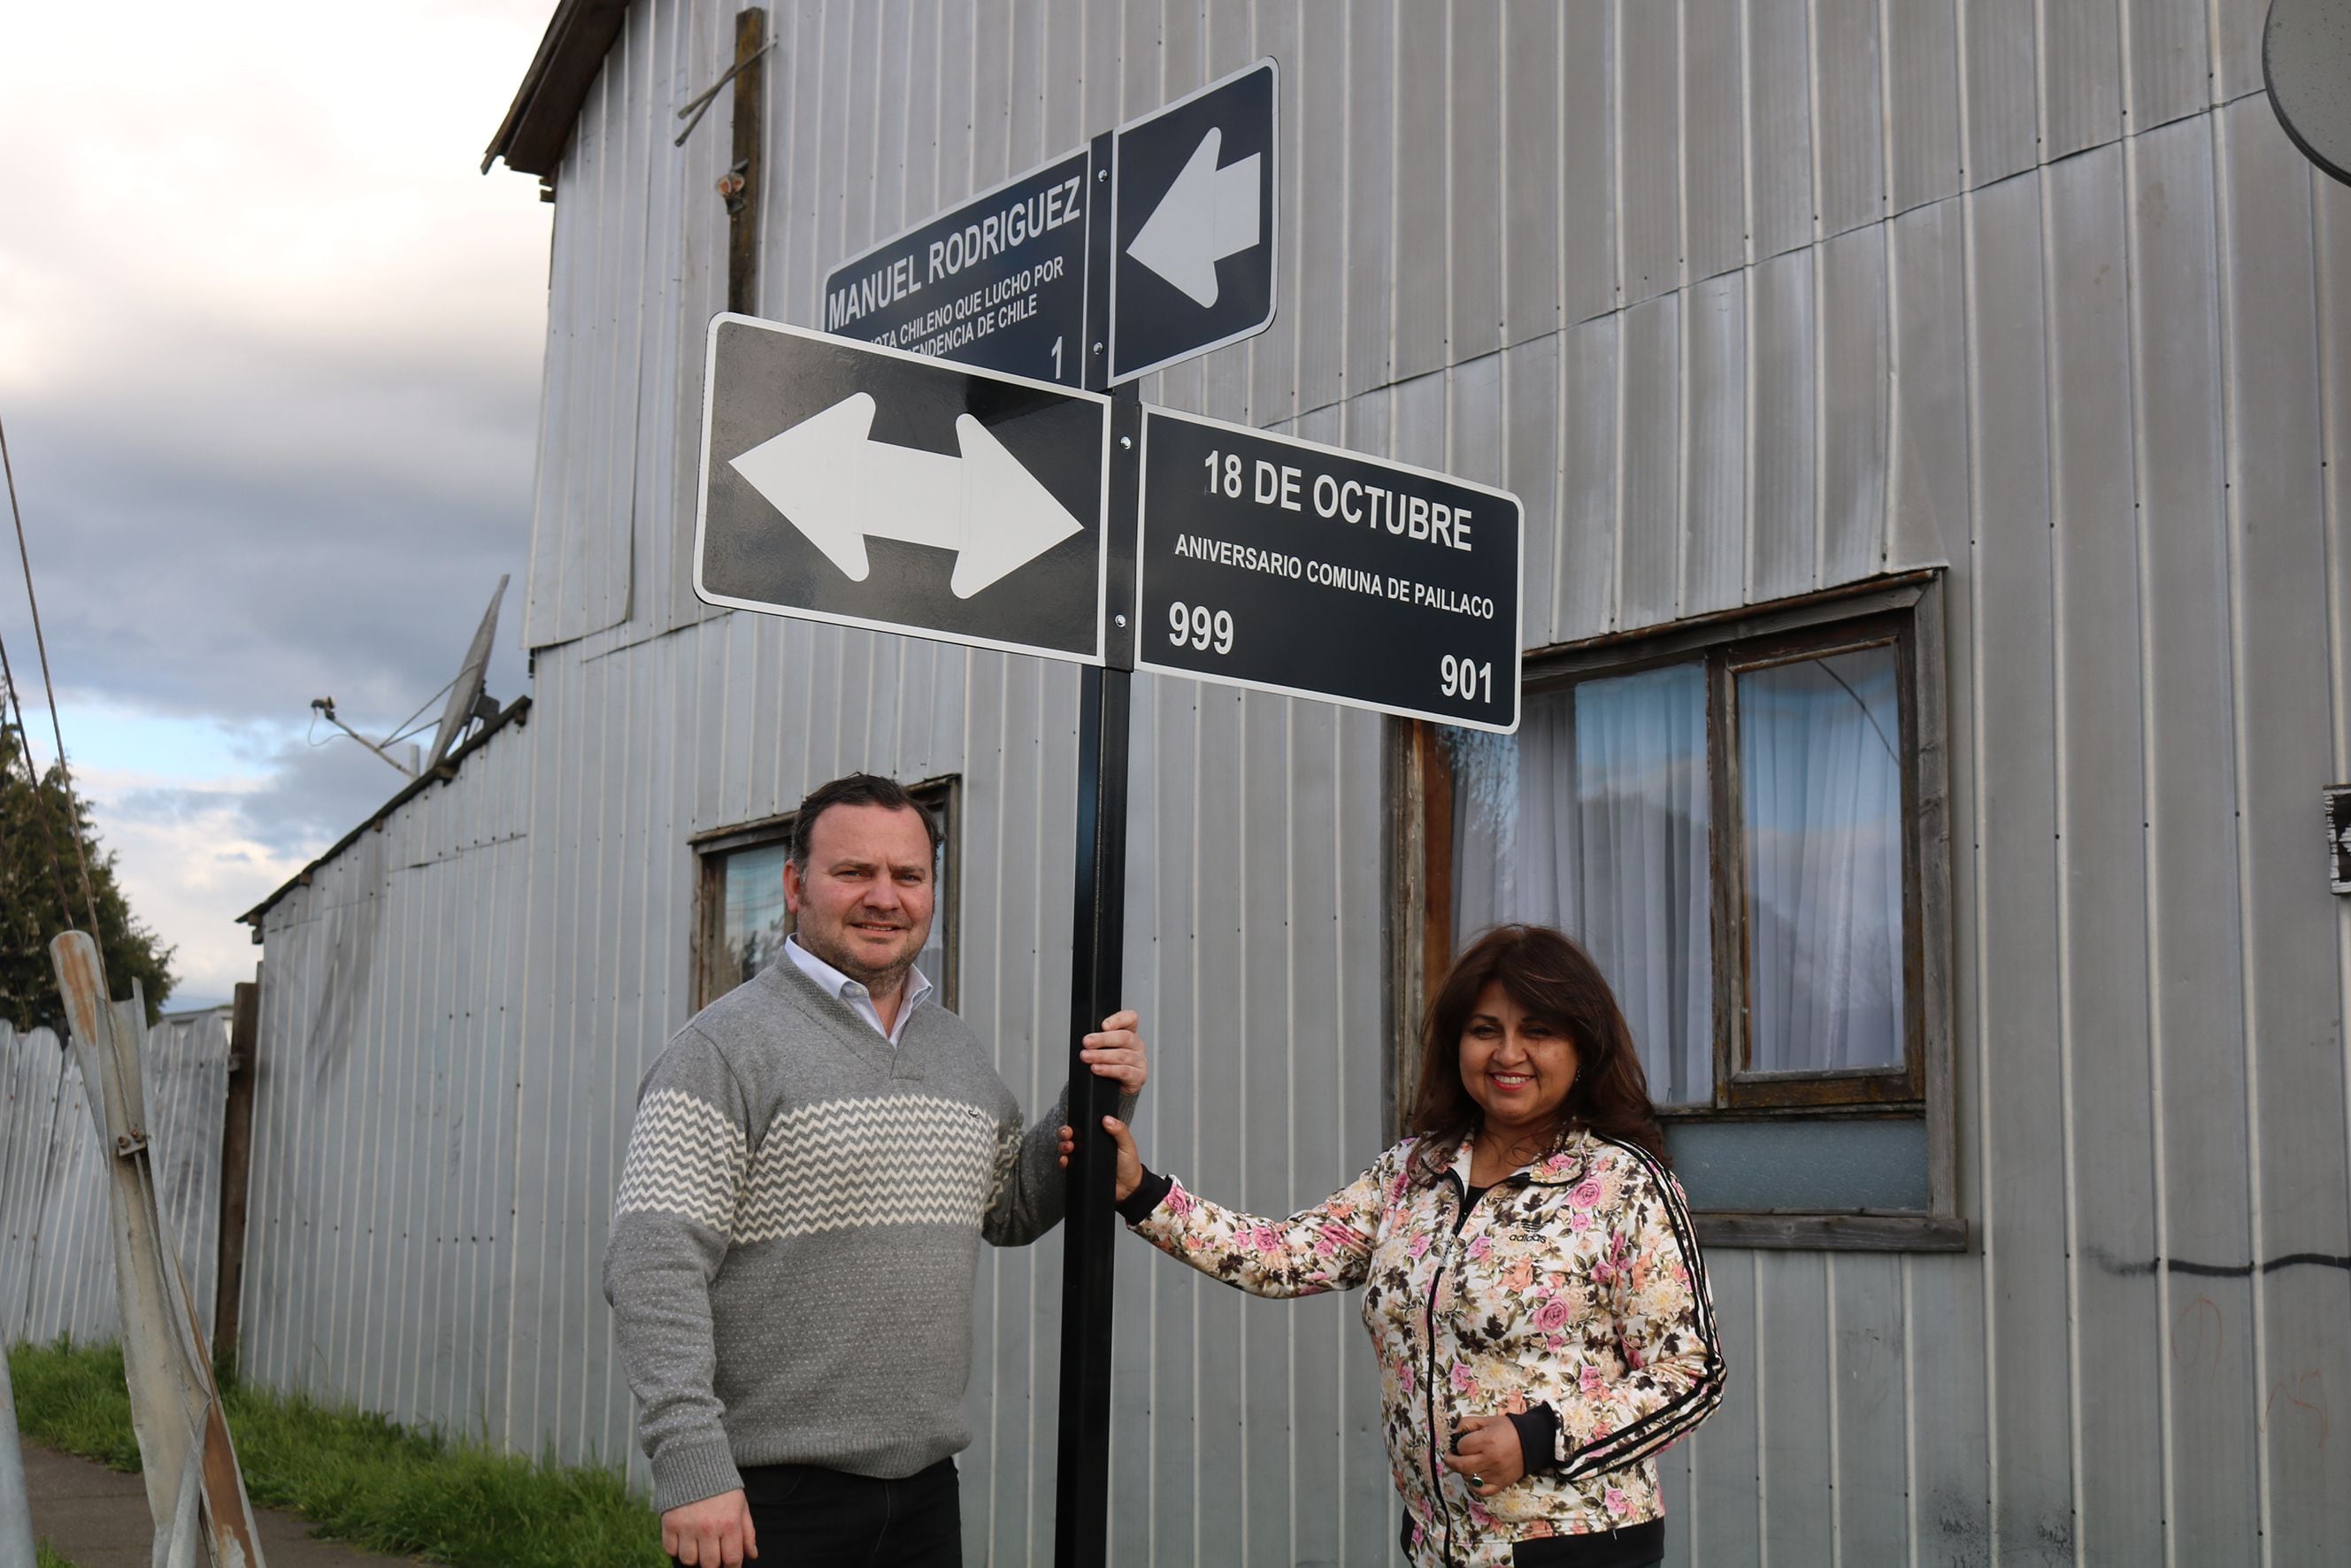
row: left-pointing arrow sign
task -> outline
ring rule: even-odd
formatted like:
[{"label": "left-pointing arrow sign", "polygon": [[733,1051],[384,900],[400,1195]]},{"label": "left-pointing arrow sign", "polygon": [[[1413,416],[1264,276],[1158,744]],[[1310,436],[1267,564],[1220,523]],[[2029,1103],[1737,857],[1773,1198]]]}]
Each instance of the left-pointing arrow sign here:
[{"label": "left-pointing arrow sign", "polygon": [[1213,127],[1203,136],[1176,179],[1128,247],[1128,254],[1204,308],[1213,307],[1220,295],[1216,263],[1255,247],[1259,242],[1260,158],[1254,152],[1222,169],[1217,166],[1223,133]]},{"label": "left-pointing arrow sign", "polygon": [[851,580],[863,581],[871,570],[864,540],[875,536],[956,552],[950,589],[958,599],[969,599],[1084,528],[977,419],[963,413],[955,422],[961,456],[950,456],[874,442],[869,437],[877,405],[872,395],[859,392],[732,459],[731,465]]}]

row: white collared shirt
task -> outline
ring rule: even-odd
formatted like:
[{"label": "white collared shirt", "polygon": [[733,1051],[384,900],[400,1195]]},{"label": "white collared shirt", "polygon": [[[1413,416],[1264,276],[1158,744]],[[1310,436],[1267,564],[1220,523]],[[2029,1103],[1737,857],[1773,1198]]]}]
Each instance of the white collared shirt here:
[{"label": "white collared shirt", "polygon": [[785,950],[799,970],[857,1013],[895,1049],[914,1012],[929,997],[934,987],[918,967],[910,967],[904,979],[893,1028],[884,1028],[870,990],[800,945],[794,935],[786,939]]}]

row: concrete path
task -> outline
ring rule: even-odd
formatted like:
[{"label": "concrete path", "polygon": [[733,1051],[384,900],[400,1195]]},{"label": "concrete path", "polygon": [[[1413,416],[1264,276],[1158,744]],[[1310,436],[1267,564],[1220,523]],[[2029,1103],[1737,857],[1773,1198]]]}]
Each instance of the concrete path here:
[{"label": "concrete path", "polygon": [[[35,1535],[79,1568],[150,1568],[153,1532],[141,1479],[26,1441],[23,1452]],[[308,1522],[289,1514],[256,1509],[256,1521],[267,1568],[364,1568],[405,1563],[310,1537]]]}]

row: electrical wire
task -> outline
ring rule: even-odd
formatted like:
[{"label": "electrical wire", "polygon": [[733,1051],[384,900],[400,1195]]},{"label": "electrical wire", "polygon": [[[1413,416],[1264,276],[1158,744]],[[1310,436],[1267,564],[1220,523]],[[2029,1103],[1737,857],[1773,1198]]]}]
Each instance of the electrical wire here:
[{"label": "electrical wire", "polygon": [[[13,731],[26,768],[27,781],[45,816],[49,810],[51,803],[40,786],[40,776],[29,748],[29,740],[18,692],[6,654],[5,638],[0,638],[0,686],[7,703],[14,706],[16,717]],[[57,857],[54,836],[48,836],[43,844],[59,904],[65,929],[73,929],[74,920],[62,873],[62,868]],[[5,705],[0,705],[0,719],[5,716]]]},{"label": "electrical wire", "polygon": [[[99,936],[96,904],[79,827],[79,806],[69,771],[41,623],[22,517],[6,444],[4,423],[0,423],[0,474],[5,474],[22,568],[56,746],[57,765],[66,794],[71,831],[68,835],[72,842],[93,941]],[[21,698],[16,699],[20,726],[22,721]]]}]

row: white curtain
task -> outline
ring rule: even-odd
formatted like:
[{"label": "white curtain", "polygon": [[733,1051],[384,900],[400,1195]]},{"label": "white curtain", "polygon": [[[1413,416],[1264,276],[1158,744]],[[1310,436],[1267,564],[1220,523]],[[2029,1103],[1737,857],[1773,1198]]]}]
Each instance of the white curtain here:
[{"label": "white curtain", "polygon": [[1894,650],[1879,646],[1748,672],[1737,677],[1747,862],[1751,1068],[1767,1072],[1899,1066],[1904,1059],[1900,735]]},{"label": "white curtain", "polygon": [[1454,902],[1456,950],[1493,924],[1524,921],[1557,925],[1584,944],[1614,987],[1659,1103],[1705,1103],[1711,1098],[1712,1074],[1706,703],[1703,667],[1694,663],[1587,682],[1556,692],[1529,694],[1515,737],[1455,732]]}]

